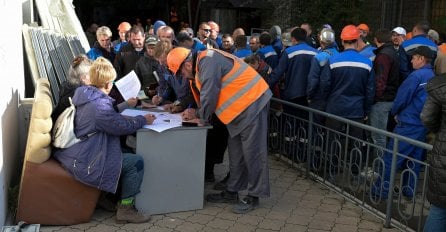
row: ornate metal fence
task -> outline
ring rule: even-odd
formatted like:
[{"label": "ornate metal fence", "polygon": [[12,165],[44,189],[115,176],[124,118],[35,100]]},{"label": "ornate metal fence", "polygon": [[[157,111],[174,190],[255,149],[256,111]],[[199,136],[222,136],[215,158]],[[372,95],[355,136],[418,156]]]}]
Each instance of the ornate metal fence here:
[{"label": "ornate metal fence", "polygon": [[[311,178],[337,192],[382,219],[386,227],[394,226],[403,230],[422,231],[423,225],[429,209],[429,204],[425,197],[428,164],[424,162],[427,151],[432,149],[431,145],[369,126],[364,123],[345,119],[337,116],[277,99],[272,99],[269,123],[269,148],[271,153],[306,174],[307,178]],[[302,118],[285,113],[280,109],[283,104],[309,113]],[[421,149],[424,156],[420,159],[414,158],[412,153],[406,154],[400,153],[399,147],[408,146],[417,149]],[[385,135],[387,142],[387,147],[380,147],[374,144],[370,136],[371,132]]]}]

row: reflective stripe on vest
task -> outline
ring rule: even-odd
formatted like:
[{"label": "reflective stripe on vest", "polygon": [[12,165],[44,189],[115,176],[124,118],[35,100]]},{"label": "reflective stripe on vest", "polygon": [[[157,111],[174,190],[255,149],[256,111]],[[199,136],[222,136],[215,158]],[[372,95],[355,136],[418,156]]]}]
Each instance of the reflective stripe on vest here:
[{"label": "reflective stripe on vest", "polygon": [[201,107],[200,99],[200,95],[199,91],[196,86],[194,82],[195,81],[190,79],[189,82],[190,88],[194,98],[195,102],[199,108],[200,107]]},{"label": "reflective stripe on vest", "polygon": [[[228,124],[242,112],[247,109],[250,105],[263,95],[269,88],[268,84],[264,80],[253,68],[238,58],[228,53],[219,50],[210,49],[200,52],[197,58],[197,64],[199,64],[200,60],[205,57],[212,57],[215,52],[233,60],[234,64],[233,68],[223,77],[221,78],[222,84],[216,108],[215,113],[224,124]],[[195,81],[198,90],[201,90],[201,85],[200,78],[196,74]],[[196,73],[199,74],[198,65],[196,68]]]}]

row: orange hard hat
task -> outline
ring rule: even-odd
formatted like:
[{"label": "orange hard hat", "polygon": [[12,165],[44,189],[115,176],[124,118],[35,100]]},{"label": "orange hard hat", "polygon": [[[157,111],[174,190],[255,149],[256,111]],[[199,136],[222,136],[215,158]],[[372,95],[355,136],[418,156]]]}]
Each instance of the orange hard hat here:
[{"label": "orange hard hat", "polygon": [[367,32],[368,34],[370,32],[369,28],[367,24],[361,23],[363,24],[360,24],[356,27],[360,30],[362,30]]},{"label": "orange hard hat", "polygon": [[178,72],[181,66],[191,52],[189,49],[181,47],[178,47],[173,49],[168,53],[167,58],[167,63],[169,70],[173,72],[175,75]]},{"label": "orange hard hat", "polygon": [[359,39],[360,35],[360,31],[358,29],[355,25],[348,25],[344,27],[341,33],[341,36],[340,36],[342,40],[352,40]]},{"label": "orange hard hat", "polygon": [[127,31],[131,29],[131,27],[130,23],[126,22],[121,22],[118,27],[118,30],[123,31]]}]

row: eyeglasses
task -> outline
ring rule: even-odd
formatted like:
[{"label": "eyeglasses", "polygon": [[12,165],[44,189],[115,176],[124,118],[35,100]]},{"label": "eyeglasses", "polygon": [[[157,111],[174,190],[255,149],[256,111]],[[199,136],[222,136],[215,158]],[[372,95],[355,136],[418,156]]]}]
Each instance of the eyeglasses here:
[{"label": "eyeglasses", "polygon": [[204,31],[208,33],[211,32],[211,29],[201,29]]}]

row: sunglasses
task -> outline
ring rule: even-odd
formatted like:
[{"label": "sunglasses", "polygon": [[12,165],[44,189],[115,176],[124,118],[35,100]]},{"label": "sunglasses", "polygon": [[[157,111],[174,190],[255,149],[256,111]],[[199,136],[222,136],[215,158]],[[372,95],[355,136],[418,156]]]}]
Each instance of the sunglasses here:
[{"label": "sunglasses", "polygon": [[206,32],[211,32],[211,29],[201,29]]}]

